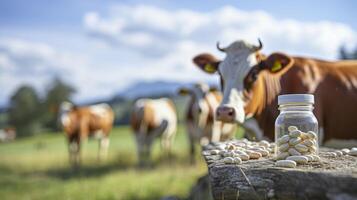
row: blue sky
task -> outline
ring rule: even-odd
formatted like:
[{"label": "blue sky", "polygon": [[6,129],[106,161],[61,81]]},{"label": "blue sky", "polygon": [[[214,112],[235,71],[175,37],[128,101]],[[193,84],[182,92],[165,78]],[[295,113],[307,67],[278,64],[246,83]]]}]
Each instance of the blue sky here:
[{"label": "blue sky", "polygon": [[181,82],[204,81],[216,81],[216,78],[206,75],[194,68],[190,60],[194,55],[203,51],[211,52],[220,57],[224,57],[215,50],[215,42],[219,40],[224,46],[238,39],[244,39],[255,43],[257,37],[261,38],[265,46],[263,52],[282,51],[290,53],[329,59],[336,59],[338,47],[345,44],[351,49],[357,42],[356,1],[319,1],[241,1],[191,1],[187,0],[177,1],[162,0],[152,1],[140,1],[134,0],[118,1],[80,0],[48,1],[42,0],[36,1],[13,0],[0,2],[0,89],[0,105],[5,105],[10,95],[22,84],[31,84],[42,92],[48,88],[48,84],[54,76],[59,76],[77,87],[78,92],[75,98],[78,102],[94,98],[107,97],[138,81],[172,80]]}]

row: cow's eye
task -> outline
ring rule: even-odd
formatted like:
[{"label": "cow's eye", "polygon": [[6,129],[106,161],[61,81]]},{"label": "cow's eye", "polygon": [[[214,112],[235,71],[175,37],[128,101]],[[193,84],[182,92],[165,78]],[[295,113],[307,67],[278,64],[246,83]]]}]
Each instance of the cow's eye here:
[{"label": "cow's eye", "polygon": [[257,79],[258,77],[258,71],[254,69],[252,69],[247,75],[245,79],[244,80],[244,88],[249,91],[250,90]]}]

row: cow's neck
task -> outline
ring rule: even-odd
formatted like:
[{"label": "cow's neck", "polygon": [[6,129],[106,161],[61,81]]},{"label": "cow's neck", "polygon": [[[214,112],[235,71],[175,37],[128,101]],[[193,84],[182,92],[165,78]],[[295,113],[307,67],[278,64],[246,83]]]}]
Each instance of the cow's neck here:
[{"label": "cow's neck", "polygon": [[277,109],[276,105],[276,99],[280,92],[281,92],[280,77],[274,76],[266,71],[262,71],[259,76],[256,84],[253,88],[253,94],[251,99],[251,103],[246,106],[246,113],[253,115],[257,121],[261,129],[265,131],[265,135],[271,139],[273,139],[274,133],[273,129],[275,118],[273,117],[278,113]]}]

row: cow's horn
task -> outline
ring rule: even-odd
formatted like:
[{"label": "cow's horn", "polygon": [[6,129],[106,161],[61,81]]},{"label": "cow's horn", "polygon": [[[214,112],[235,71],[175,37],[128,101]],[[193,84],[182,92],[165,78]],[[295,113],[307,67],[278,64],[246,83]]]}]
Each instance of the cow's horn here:
[{"label": "cow's horn", "polygon": [[263,47],[263,45],[260,39],[258,37],[259,46],[253,46],[253,51],[255,52],[261,50]]},{"label": "cow's horn", "polygon": [[219,51],[224,52],[225,52],[225,48],[221,48],[219,45],[219,42],[217,40],[216,46]]}]

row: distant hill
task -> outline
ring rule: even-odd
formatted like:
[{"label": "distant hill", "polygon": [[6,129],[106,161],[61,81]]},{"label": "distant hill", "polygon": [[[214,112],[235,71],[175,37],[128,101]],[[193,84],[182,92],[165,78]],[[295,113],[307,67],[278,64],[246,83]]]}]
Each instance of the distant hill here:
[{"label": "distant hill", "polygon": [[[133,100],[134,99],[145,97],[162,97],[166,96],[171,97],[177,96],[178,89],[184,86],[190,86],[194,83],[188,83],[169,81],[153,81],[151,82],[138,82],[128,87],[114,95],[114,99],[116,98]],[[213,85],[215,84],[210,84]]]}]

